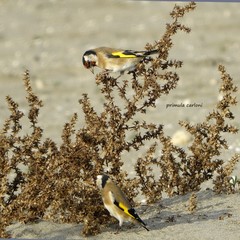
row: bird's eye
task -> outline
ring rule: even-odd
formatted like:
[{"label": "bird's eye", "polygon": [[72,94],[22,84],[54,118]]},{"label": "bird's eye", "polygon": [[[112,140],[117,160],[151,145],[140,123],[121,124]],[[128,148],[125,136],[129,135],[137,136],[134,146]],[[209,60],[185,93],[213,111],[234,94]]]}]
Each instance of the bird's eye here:
[{"label": "bird's eye", "polygon": [[92,67],[96,66],[96,62],[95,61],[91,61],[90,63],[90,67]]}]

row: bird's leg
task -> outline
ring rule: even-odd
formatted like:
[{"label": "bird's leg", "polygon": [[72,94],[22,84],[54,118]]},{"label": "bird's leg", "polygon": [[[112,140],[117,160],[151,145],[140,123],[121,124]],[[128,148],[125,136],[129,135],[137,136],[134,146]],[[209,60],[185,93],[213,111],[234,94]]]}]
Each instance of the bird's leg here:
[{"label": "bird's leg", "polygon": [[136,80],[136,71],[134,69],[133,71],[129,71],[128,74],[132,74],[133,75],[133,79]]},{"label": "bird's leg", "polygon": [[116,79],[116,80],[121,77],[124,73],[125,72],[120,72],[120,74]]},{"label": "bird's leg", "polygon": [[120,230],[121,230],[121,226],[119,225],[118,225],[116,233],[115,231],[114,234],[119,234]]},{"label": "bird's leg", "polygon": [[109,74],[110,71],[107,69],[105,69],[102,73],[105,75]]},{"label": "bird's leg", "polygon": [[144,58],[143,61],[145,63],[149,63],[147,62],[153,61],[153,58],[149,56],[148,56]]},{"label": "bird's leg", "polygon": [[[113,72],[107,69],[105,69],[102,73],[103,75],[107,75],[111,72]],[[124,73],[125,72],[120,72],[120,75],[114,79],[116,80],[121,77]],[[113,77],[112,76],[112,78],[113,78]]]}]

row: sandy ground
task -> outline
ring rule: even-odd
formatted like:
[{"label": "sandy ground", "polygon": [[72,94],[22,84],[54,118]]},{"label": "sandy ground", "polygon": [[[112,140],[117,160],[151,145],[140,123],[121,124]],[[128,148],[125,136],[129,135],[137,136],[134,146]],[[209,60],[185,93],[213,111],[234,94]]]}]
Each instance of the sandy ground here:
[{"label": "sandy ground", "polygon": [[[146,43],[155,41],[163,34],[166,23],[170,21],[169,13],[175,2],[134,2],[119,0],[70,0],[66,1],[48,0],[0,0],[0,79],[1,83],[0,92],[0,126],[9,114],[5,100],[6,95],[12,96],[20,105],[21,110],[27,112],[28,108],[25,97],[24,88],[21,80],[24,69],[29,69],[32,77],[34,91],[44,102],[44,106],[40,113],[39,122],[44,129],[44,137],[49,137],[61,144],[61,131],[64,123],[68,121],[74,112],[79,113],[79,126],[84,125],[83,117],[78,101],[83,93],[87,92],[95,108],[104,101],[91,72],[83,68],[81,61],[82,54],[89,48],[100,46],[108,46],[140,50],[144,47]],[[240,42],[240,8],[238,3],[198,3],[197,9],[184,18],[184,23],[193,29],[190,34],[180,33],[174,38],[174,46],[171,52],[171,57],[184,61],[184,66],[179,72],[181,80],[177,89],[159,101],[156,109],[152,109],[146,117],[146,120],[164,124],[166,133],[172,135],[179,130],[178,120],[187,119],[194,123],[201,121],[204,117],[215,105],[218,98],[219,74],[216,67],[220,64],[224,64],[227,70],[231,75],[239,88]],[[205,239],[240,239],[240,217],[239,194],[227,196],[223,195],[216,196],[210,191],[205,190],[210,185],[204,184],[202,191],[198,193],[199,202],[197,212],[192,215],[187,212],[186,207],[188,196],[161,200],[160,205],[146,206],[138,209],[152,230],[148,232],[139,228],[125,229],[117,235],[113,234],[115,226],[111,226],[100,235],[92,239],[178,239],[200,240]],[[13,237],[24,238],[72,239],[83,239],[80,235],[81,226],[41,222],[34,225],[12,225],[9,229]],[[228,138],[231,149],[222,155],[227,159],[235,152],[240,152],[239,134]],[[202,103],[202,108],[165,108],[168,103]],[[232,109],[236,117],[233,124],[239,127],[240,111],[239,106]],[[233,172],[240,177],[240,166]]]},{"label": "sandy ground", "polygon": [[[89,239],[139,239],[159,239],[198,240],[212,240],[227,239],[236,240],[240,239],[240,221],[239,194],[235,194],[230,196],[222,195],[214,195],[210,189],[197,194],[198,202],[196,213],[191,214],[187,211],[189,195],[182,197],[177,197],[162,200],[161,203],[143,207],[137,210],[148,225],[150,229],[149,233],[144,229],[135,226],[135,227],[125,224],[121,231],[117,235],[116,232],[117,224],[111,226],[99,235]],[[14,237],[56,239],[85,239],[79,233],[81,229],[81,226],[76,224],[56,224],[45,222],[44,221],[34,225],[31,224],[27,225],[16,224],[9,227],[8,230],[12,233]]]}]

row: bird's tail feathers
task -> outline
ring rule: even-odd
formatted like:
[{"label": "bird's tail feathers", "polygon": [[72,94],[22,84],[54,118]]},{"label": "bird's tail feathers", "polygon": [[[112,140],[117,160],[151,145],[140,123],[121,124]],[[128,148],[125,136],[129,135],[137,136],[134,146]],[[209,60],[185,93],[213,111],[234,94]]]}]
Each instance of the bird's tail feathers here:
[{"label": "bird's tail feathers", "polygon": [[144,224],[140,225],[148,231],[151,231],[145,226],[147,225],[142,225]]},{"label": "bird's tail feathers", "polygon": [[148,231],[150,230],[146,227],[146,225],[138,215],[133,208],[129,209],[128,211],[137,223],[139,224]]},{"label": "bird's tail feathers", "polygon": [[146,51],[144,55],[148,56],[147,55],[157,54],[159,51],[160,50],[149,50],[151,51]]}]

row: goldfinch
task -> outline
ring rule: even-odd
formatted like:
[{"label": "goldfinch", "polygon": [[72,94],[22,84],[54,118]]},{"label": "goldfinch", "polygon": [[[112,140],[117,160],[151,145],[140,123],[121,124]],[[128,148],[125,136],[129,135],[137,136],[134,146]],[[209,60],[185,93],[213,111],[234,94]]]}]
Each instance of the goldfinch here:
[{"label": "goldfinch", "polygon": [[118,186],[106,175],[99,175],[98,174],[96,183],[99,188],[101,192],[102,198],[105,208],[109,211],[110,215],[116,218],[119,222],[120,229],[124,221],[128,221],[139,224],[148,231],[150,230],[146,227],[146,225],[141,219],[132,207],[124,194]]},{"label": "goldfinch", "polygon": [[86,51],[83,55],[82,60],[83,64],[86,68],[91,70],[92,73],[94,73],[94,67],[96,66],[105,70],[108,71],[116,73],[120,73],[120,75],[124,74],[125,71],[131,71],[135,70],[136,67],[139,62],[144,59],[148,56],[152,54],[156,54],[159,50],[145,51],[138,51],[118,49],[106,47],[101,47],[93,49]]}]

